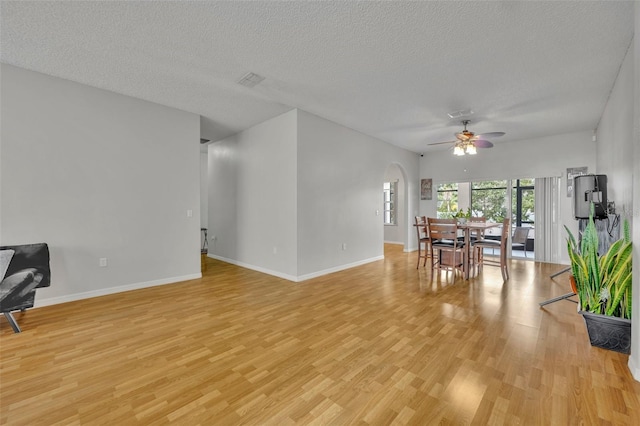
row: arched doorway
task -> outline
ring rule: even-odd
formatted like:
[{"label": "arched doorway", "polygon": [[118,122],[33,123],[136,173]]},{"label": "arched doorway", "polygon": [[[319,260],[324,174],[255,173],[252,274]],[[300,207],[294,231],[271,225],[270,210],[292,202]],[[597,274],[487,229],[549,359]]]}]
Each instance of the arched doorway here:
[{"label": "arched doorway", "polygon": [[408,206],[408,194],[406,173],[402,166],[396,163],[392,163],[386,169],[383,182],[383,203],[382,210],[383,214],[384,238],[384,245],[398,245],[403,251],[407,250],[409,239],[407,230],[411,224],[409,223]]}]

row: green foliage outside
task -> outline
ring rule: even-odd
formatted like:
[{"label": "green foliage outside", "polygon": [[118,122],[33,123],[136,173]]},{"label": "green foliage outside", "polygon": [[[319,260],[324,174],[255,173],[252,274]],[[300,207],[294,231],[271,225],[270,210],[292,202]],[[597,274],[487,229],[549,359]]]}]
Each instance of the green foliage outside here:
[{"label": "green foliage outside", "polygon": [[438,196],[437,203],[437,218],[453,218],[458,211],[458,183],[447,183],[438,185],[437,196]]},{"label": "green foliage outside", "polygon": [[[506,191],[508,180],[496,180],[492,181],[471,182],[472,195],[471,208],[473,217],[485,217],[489,221],[498,223],[503,221],[507,214]],[[458,200],[458,184],[454,183],[438,184],[438,190],[437,218],[454,218],[459,211]],[[522,222],[534,222],[535,204],[534,188],[529,189],[522,189]],[[514,216],[512,219],[515,224],[516,208],[516,188],[517,180],[513,180],[512,212]],[[534,187],[534,179],[519,179],[520,187]]]},{"label": "green foliage outside", "polygon": [[[534,179],[519,179],[520,187],[531,187],[531,189],[522,189],[522,222],[534,222],[535,216],[535,195],[533,187],[534,187]],[[516,202],[516,181],[514,180],[512,203],[512,211],[515,216],[511,219],[515,222]]]},{"label": "green foliage outside", "polygon": [[498,181],[492,181],[472,182],[472,200],[471,207],[473,212],[473,216],[480,217],[485,217],[487,221],[499,223],[503,221],[507,214],[506,195],[507,180],[500,180]]}]

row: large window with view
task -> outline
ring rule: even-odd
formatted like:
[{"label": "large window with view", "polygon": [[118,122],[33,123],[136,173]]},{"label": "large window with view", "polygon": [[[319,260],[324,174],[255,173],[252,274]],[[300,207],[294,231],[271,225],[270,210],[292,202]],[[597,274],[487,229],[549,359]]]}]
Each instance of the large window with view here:
[{"label": "large window with view", "polygon": [[502,222],[507,215],[507,180],[495,180],[493,181],[471,182],[471,207],[473,215],[479,217],[485,217],[488,221],[497,223]]},{"label": "large window with view", "polygon": [[[505,217],[509,217],[509,209],[511,213],[512,233],[512,257],[533,258],[534,244],[534,232],[535,180],[530,178],[523,178],[511,180],[500,180],[471,182],[471,203],[473,216],[483,217],[492,222],[502,222]],[[510,186],[510,195],[507,190]],[[509,207],[509,194],[511,204]]]},{"label": "large window with view", "polygon": [[437,218],[452,218],[458,210],[458,183],[446,183],[444,184],[439,184],[437,188]]},{"label": "large window with view", "polygon": [[534,186],[535,180],[528,178],[512,180],[513,187],[511,200],[512,204],[512,220],[514,231],[512,237],[512,257],[533,257],[534,252],[535,214],[535,195]]},{"label": "large window with view", "polygon": [[534,179],[526,178],[528,179],[517,179],[512,181],[513,185],[512,198],[512,220],[515,226],[521,226],[534,227],[535,210],[535,204]]},{"label": "large window with view", "polygon": [[[461,204],[465,211],[467,205],[471,205],[471,212],[474,217],[484,217],[489,222],[500,223],[511,214],[512,252],[513,257],[533,258],[535,225],[535,179],[529,178],[520,178],[522,179],[480,181],[465,183],[446,183],[437,185],[437,218],[453,218],[460,209]],[[486,231],[487,238],[498,238],[500,234],[500,228],[493,228]],[[466,199],[469,194],[466,189],[468,184],[470,188],[470,200]],[[461,193],[465,199],[460,200]]]}]

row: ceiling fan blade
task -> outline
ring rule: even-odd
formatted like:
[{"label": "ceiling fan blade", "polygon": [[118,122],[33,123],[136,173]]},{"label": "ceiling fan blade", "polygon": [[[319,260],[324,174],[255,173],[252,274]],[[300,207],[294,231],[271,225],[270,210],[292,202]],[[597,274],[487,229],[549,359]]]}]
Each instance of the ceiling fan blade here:
[{"label": "ceiling fan blade", "polygon": [[427,145],[431,146],[435,145],[450,144],[458,142],[456,141],[445,141],[447,142],[442,142],[430,143]]},{"label": "ceiling fan blade", "polygon": [[477,135],[480,138],[484,139],[491,138],[500,137],[505,135],[505,132],[488,132],[490,133],[485,133]]},{"label": "ceiling fan blade", "polygon": [[494,146],[495,145],[491,142],[487,140],[482,139],[478,139],[472,142],[478,148],[490,148]]}]

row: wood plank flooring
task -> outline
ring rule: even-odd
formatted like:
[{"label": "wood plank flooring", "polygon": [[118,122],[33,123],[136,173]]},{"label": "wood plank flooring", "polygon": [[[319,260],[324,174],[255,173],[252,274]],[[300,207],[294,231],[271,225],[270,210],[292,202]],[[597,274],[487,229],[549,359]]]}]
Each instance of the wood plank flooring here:
[{"label": "wood plank flooring", "polygon": [[498,268],[485,267],[481,276],[465,281],[444,272],[435,278],[428,269],[415,270],[416,253],[402,253],[400,246],[388,245],[384,260],[297,284],[207,258],[203,279],[40,308],[16,315],[24,333],[14,335],[4,318],[0,320],[0,423],[8,425],[118,425],[153,424],[206,425],[293,425],[297,424],[370,425],[403,424],[426,425],[573,425],[637,425],[640,421],[640,384],[629,375],[628,356],[591,347],[575,304],[564,300],[540,309],[537,302],[568,292],[566,273],[551,281],[548,276],[564,266],[512,260],[510,281],[503,283]]}]

